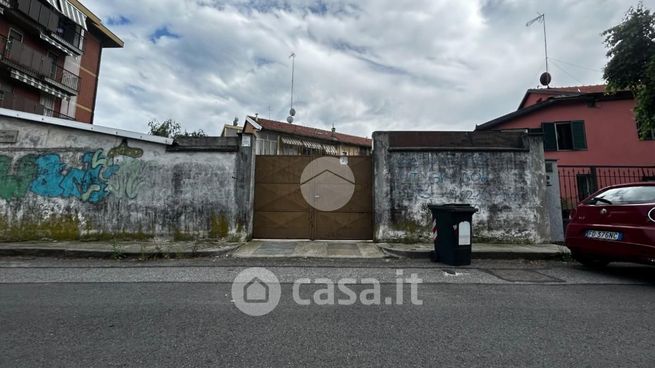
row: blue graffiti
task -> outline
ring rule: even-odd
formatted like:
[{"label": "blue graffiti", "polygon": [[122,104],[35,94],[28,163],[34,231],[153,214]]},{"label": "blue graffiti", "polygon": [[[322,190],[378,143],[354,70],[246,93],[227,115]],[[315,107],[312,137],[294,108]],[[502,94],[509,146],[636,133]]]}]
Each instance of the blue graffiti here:
[{"label": "blue graffiti", "polygon": [[36,160],[37,170],[37,175],[30,188],[35,194],[47,197],[77,198],[85,202],[96,203],[100,202],[110,193],[107,188],[109,179],[118,171],[119,165],[115,164],[103,154],[103,149],[92,152],[85,152],[82,157],[82,168],[71,167],[61,161],[61,157],[57,154],[49,154],[41,156]]}]

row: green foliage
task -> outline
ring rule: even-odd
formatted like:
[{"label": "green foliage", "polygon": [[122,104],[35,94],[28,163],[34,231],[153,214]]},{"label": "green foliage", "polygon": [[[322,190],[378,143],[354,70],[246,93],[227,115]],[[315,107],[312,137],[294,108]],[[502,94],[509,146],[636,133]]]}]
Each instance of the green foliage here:
[{"label": "green foliage", "polygon": [[650,132],[655,126],[655,15],[640,2],[636,7],[630,7],[621,23],[601,33],[605,38],[605,44],[608,49],[607,55],[610,59],[604,69],[604,78],[607,82],[609,92],[628,89],[632,92],[636,100],[635,117],[642,136]]},{"label": "green foliage", "polygon": [[162,137],[171,138],[176,136],[180,134],[181,129],[181,125],[177,122],[171,119],[168,119],[161,123],[156,120],[152,120],[147,123],[150,129],[149,134]]},{"label": "green foliage", "polygon": [[646,77],[643,87],[638,90],[635,95],[636,101],[635,114],[636,120],[638,123],[640,137],[650,137],[655,127],[655,56],[649,63],[646,70]]},{"label": "green foliage", "polygon": [[199,130],[191,132],[187,132],[186,130],[181,134],[177,136],[188,137],[205,137],[206,135],[206,133],[201,129],[199,129]]},{"label": "green foliage", "polygon": [[207,134],[201,129],[194,131],[190,132],[186,131],[182,132],[180,123],[177,122],[172,119],[167,119],[166,121],[160,122],[156,120],[150,120],[147,124],[150,129],[149,134],[168,138],[187,137],[203,137]]}]

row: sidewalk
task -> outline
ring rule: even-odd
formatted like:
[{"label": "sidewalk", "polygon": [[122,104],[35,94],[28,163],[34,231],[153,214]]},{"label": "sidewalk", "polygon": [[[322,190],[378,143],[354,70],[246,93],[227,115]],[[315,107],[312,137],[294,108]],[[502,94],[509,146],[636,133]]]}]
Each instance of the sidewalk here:
[{"label": "sidewalk", "polygon": [[[476,243],[472,245],[472,258],[479,259],[532,259],[536,260],[553,259],[560,259],[570,255],[570,251],[564,246],[553,244],[523,245],[517,244],[498,244]],[[424,244],[379,243],[378,245],[385,253],[401,257],[412,258],[432,258],[434,251],[434,247],[432,243]]]},{"label": "sidewalk", "polygon": [[70,241],[63,241],[59,242],[26,242],[0,243],[0,256],[33,256],[56,257],[85,258],[112,258],[116,259],[127,258],[140,258],[144,259],[155,258],[185,258],[219,256],[224,255],[238,248],[240,243],[207,242],[140,241],[90,242]]},{"label": "sidewalk", "polygon": [[[159,258],[182,258],[227,256],[237,258],[324,258],[379,259],[388,257],[403,258],[431,258],[433,253],[433,244],[425,244],[377,243],[356,241],[315,241],[259,240],[246,243],[207,242],[138,241],[126,242],[34,242],[0,243],[0,256],[38,256],[84,258],[138,258],[142,259]],[[570,254],[566,247],[552,244],[534,245],[491,244],[473,244],[472,258],[481,259],[561,259]]]}]

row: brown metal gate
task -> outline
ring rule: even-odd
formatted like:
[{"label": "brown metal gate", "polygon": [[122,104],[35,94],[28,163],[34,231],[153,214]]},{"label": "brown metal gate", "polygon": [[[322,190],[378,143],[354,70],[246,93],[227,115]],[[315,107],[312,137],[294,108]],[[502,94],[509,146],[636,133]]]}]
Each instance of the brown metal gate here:
[{"label": "brown metal gate", "polygon": [[[316,174],[324,182],[310,187],[316,194],[316,198],[322,196],[323,200],[334,194],[336,184],[337,192],[342,192],[341,188],[347,188],[349,194],[352,189],[352,197],[343,199],[348,202],[338,209],[327,211],[320,210],[316,203],[310,205],[303,195],[301,188],[301,176],[310,163],[314,166],[319,156],[276,156],[258,155],[256,159],[255,178],[254,221],[253,237],[261,239],[372,239],[372,162],[370,156],[348,156],[344,158],[333,157],[329,160],[337,160],[337,165],[347,166],[353,174],[345,178],[336,170],[326,169]],[[312,185],[312,182],[305,181],[302,186]]]}]

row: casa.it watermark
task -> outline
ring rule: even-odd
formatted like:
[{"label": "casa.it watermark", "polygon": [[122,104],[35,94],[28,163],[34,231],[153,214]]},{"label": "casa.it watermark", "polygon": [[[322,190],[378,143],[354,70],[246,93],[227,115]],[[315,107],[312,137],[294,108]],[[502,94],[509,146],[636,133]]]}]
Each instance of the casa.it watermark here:
[{"label": "casa.it watermark", "polygon": [[[359,279],[347,277],[334,280],[329,278],[299,278],[293,281],[291,291],[291,298],[297,305],[304,306],[316,305],[321,306],[337,305],[346,306],[357,304],[368,306],[412,304],[410,305],[422,305],[423,301],[418,298],[418,285],[424,281],[414,272],[405,278],[403,270],[397,269],[395,273],[393,295],[383,295],[381,285],[377,278],[363,278]],[[241,271],[235,278],[232,284],[232,300],[237,308],[246,314],[253,316],[261,316],[272,312],[278,304],[282,296],[280,283],[276,275],[268,269],[259,267],[253,267]],[[314,291],[308,295],[310,288]],[[409,291],[408,297],[405,291]]]}]

